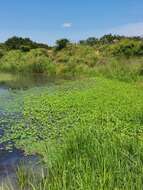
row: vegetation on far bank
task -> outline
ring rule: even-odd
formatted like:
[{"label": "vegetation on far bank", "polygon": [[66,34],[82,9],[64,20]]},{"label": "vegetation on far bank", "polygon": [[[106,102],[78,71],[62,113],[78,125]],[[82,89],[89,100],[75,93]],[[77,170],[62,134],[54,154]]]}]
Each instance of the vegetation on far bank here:
[{"label": "vegetation on far bank", "polygon": [[86,40],[81,41],[77,43],[72,43],[66,39],[62,39],[57,41],[55,47],[50,47],[47,45],[34,42],[27,38],[23,39],[23,38],[14,37],[9,39],[4,43],[0,45],[0,71],[11,72],[39,73],[43,73],[49,76],[90,76],[105,75],[109,77],[121,75],[118,79],[127,80],[130,78],[134,80],[143,76],[143,66],[142,62],[143,58],[143,39],[140,37],[127,37],[121,36],[105,35],[99,39],[91,37]]}]

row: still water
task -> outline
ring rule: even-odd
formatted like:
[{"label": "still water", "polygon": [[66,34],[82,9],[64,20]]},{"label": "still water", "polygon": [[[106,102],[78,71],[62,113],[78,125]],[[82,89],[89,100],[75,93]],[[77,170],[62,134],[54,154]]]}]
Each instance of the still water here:
[{"label": "still water", "polygon": [[[43,75],[32,75],[16,74],[0,73],[0,140],[4,134],[5,129],[6,129],[12,125],[12,122],[16,122],[17,121],[22,117],[21,112],[22,114],[23,93],[27,93],[27,91],[31,88],[35,88],[40,91],[42,86],[48,86],[56,84],[56,80],[52,78],[49,78]],[[14,143],[9,141],[4,143],[0,142],[0,184],[5,182],[4,181],[8,179],[13,183],[15,183],[16,177],[16,170],[19,165],[21,162],[26,166],[35,168],[37,165],[39,161],[39,159],[36,155],[26,156],[24,152],[21,150],[16,149]],[[9,148],[11,149],[7,149],[7,146],[11,147]]]}]

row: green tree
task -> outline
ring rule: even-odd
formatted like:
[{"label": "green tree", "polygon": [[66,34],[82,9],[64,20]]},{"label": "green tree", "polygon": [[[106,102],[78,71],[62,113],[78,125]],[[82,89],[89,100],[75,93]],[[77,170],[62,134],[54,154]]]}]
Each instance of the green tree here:
[{"label": "green tree", "polygon": [[86,45],[93,46],[97,44],[99,40],[97,40],[99,39],[94,37],[90,37],[85,40],[80,40],[79,43],[81,45]]},{"label": "green tree", "polygon": [[98,43],[98,39],[94,37],[90,37],[86,40],[86,44],[92,46],[93,46]]},{"label": "green tree", "polygon": [[60,50],[67,47],[68,44],[69,46],[70,42],[68,39],[59,39],[61,40],[57,40],[56,43],[56,50]]},{"label": "green tree", "polygon": [[126,38],[123,36],[116,35],[108,34],[106,35],[104,35],[104,36],[100,38],[100,42],[103,44],[111,44],[121,40],[122,39]]},{"label": "green tree", "polygon": [[48,48],[48,45],[34,42],[29,38],[24,38],[15,36],[11,38],[10,38],[6,41],[5,42],[5,46],[6,46],[8,50],[21,50],[28,51],[28,49],[31,50],[29,49],[44,48]]}]

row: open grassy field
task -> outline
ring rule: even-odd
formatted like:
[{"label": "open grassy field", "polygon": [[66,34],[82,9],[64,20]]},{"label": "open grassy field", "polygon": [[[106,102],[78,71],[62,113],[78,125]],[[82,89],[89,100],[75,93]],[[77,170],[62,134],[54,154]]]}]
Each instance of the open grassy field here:
[{"label": "open grassy field", "polygon": [[46,167],[48,168],[48,175],[44,176],[40,173],[37,177],[32,174],[25,174],[23,170],[19,170],[18,174],[19,184],[21,188],[36,190],[93,190],[106,190],[130,190],[128,189],[138,190],[142,189],[143,185],[143,97],[143,89],[140,84],[134,83],[131,84],[103,78],[97,78],[85,79],[82,81],[67,82],[64,84],[49,88],[47,88],[37,95],[33,94],[24,97],[24,118],[17,124],[12,127],[7,133],[7,138],[14,140],[18,147],[22,148],[28,153],[37,153],[41,155]]}]

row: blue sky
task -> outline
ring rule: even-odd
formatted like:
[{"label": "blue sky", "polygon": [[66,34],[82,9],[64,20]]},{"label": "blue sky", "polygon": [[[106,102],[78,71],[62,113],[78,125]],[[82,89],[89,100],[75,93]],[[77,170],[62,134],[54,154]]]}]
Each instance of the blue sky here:
[{"label": "blue sky", "polygon": [[25,37],[29,37],[36,41],[46,42],[52,44],[56,40],[60,38],[68,38],[74,41],[86,38],[90,36],[96,36],[98,37],[106,33],[111,33],[129,35],[143,35],[143,0],[0,0],[0,41],[4,41],[9,37],[15,35]]}]

